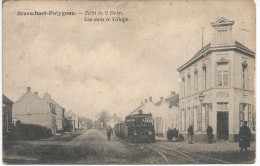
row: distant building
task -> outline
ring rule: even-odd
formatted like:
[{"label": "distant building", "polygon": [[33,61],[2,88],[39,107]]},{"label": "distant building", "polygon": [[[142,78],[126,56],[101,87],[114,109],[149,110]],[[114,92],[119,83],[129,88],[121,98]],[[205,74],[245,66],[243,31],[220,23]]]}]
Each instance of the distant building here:
[{"label": "distant building", "polygon": [[167,131],[170,129],[174,129],[174,128],[178,129],[180,127],[178,126],[179,122],[178,116],[179,112],[178,110],[179,110],[178,106],[179,102],[179,97],[178,93],[176,96],[175,92],[171,92],[171,96],[164,99],[162,96],[160,99],[160,101],[155,103],[156,109],[153,114],[153,121],[156,135],[162,137],[167,137]]},{"label": "distant building", "polygon": [[52,99],[50,94],[46,93],[44,93],[44,96],[42,98],[43,101],[47,103],[47,105],[49,105],[51,109],[53,109],[54,112],[56,112],[56,130],[59,131],[63,131],[64,129],[63,123],[64,121],[64,115],[65,109],[61,106],[55,101]]},{"label": "distant building", "polygon": [[117,114],[113,114],[113,115],[110,120],[109,123],[110,127],[114,128],[112,127],[116,126],[114,125],[121,121],[121,118],[118,117]]},{"label": "distant building", "polygon": [[70,119],[72,121],[73,129],[71,130],[75,130],[79,129],[79,116],[77,115],[73,112],[71,111],[73,110],[69,110],[69,111],[64,114],[66,114],[66,118]]},{"label": "distant building", "polygon": [[180,89],[181,90],[179,108],[180,106],[180,117],[181,123],[180,129],[185,134],[190,124],[194,123],[194,128],[196,140],[206,140],[206,129],[207,125],[211,125],[216,139],[221,139],[233,141],[238,140],[239,127],[243,124],[243,121],[248,121],[248,124],[253,133],[255,132],[255,103],[254,97],[255,91],[254,87],[255,77],[255,53],[239,42],[232,37],[232,26],[235,21],[230,21],[224,18],[222,18],[211,24],[215,30],[214,36],[211,42],[205,46],[188,61],[177,69],[180,75],[181,80]]},{"label": "distant building", "polygon": [[170,96],[164,99],[161,97],[159,102],[154,103],[151,96],[150,95],[149,100],[147,99],[141,102],[140,106],[139,106],[127,116],[137,114],[141,111],[146,114],[147,114],[151,113],[153,117],[153,123],[155,131],[156,136],[165,137],[166,137],[168,129],[178,128],[179,126],[179,110],[178,106],[179,102],[179,97],[178,93],[176,96],[175,92],[171,92]]},{"label": "distant building", "polygon": [[150,95],[149,100],[147,99],[146,98],[144,102],[142,101],[140,105],[141,106],[139,106],[128,115],[128,116],[131,115],[138,114],[141,109],[142,111],[142,113],[147,114],[151,113],[152,115],[155,110],[155,106],[152,100],[152,98]]},{"label": "distant building", "polygon": [[25,124],[34,124],[44,126],[50,129],[51,129],[52,133],[56,133],[56,114],[55,109],[53,109],[52,105],[50,105],[44,101],[39,97],[37,92],[33,93],[31,92],[31,88],[27,86],[27,90],[25,94],[13,104],[13,119],[14,123],[18,120]]},{"label": "distant building", "polygon": [[12,111],[13,101],[12,101],[4,95],[1,96],[3,96],[2,111],[3,111],[2,114],[3,115],[2,119],[3,123],[2,122],[3,126],[3,133],[8,132],[11,130],[12,126]]}]

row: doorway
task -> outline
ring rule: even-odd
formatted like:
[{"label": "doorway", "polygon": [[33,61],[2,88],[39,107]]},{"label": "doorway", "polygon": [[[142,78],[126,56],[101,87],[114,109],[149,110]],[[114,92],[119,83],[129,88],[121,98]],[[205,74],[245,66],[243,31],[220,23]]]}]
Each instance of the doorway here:
[{"label": "doorway", "polygon": [[226,111],[224,112],[217,112],[217,139],[226,140],[228,140],[229,130],[228,116],[228,112]]}]

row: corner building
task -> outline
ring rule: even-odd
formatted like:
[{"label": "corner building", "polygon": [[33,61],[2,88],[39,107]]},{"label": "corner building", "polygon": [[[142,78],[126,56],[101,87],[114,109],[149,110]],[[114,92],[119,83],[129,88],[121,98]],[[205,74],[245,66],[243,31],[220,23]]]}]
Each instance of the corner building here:
[{"label": "corner building", "polygon": [[206,129],[208,125],[212,126],[215,140],[221,140],[238,141],[238,135],[240,126],[242,126],[243,121],[248,121],[248,125],[254,135],[255,133],[255,77],[255,53],[232,37],[232,26],[235,21],[230,21],[224,18],[222,18],[211,24],[215,30],[214,36],[211,42],[205,46],[187,62],[177,69],[179,73],[181,81],[180,86],[179,112],[180,114],[179,123],[180,127],[179,130],[183,133],[184,137],[187,137],[187,129],[192,122],[194,125],[195,140],[199,141],[206,141],[207,139]]}]

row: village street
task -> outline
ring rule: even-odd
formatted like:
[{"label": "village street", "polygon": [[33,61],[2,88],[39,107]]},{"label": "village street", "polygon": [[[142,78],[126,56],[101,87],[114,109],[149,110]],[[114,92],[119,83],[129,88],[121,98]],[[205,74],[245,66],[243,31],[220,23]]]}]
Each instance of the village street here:
[{"label": "village street", "polygon": [[146,144],[134,144],[126,142],[112,135],[111,141],[107,141],[105,131],[90,129],[92,130],[77,131],[52,137],[48,139],[37,141],[28,141],[12,142],[10,146],[3,151],[3,162],[10,164],[79,164],[168,164],[166,163],[175,164],[180,164],[185,163],[189,164],[196,163],[217,163],[221,164],[230,163],[252,163],[255,157],[255,142],[253,142],[251,148],[247,157],[241,157],[239,153],[238,143],[220,142],[212,144],[201,143],[187,144],[187,142],[171,142],[161,139],[157,139],[156,143]]}]

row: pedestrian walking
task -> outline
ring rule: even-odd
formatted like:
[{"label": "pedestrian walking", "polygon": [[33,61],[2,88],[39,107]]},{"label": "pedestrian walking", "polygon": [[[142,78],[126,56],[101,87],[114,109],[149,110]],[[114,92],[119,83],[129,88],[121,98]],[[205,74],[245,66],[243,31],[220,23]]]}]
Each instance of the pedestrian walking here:
[{"label": "pedestrian walking", "polygon": [[107,138],[109,142],[111,137],[112,132],[112,128],[109,126],[107,129]]},{"label": "pedestrian walking", "polygon": [[212,144],[213,136],[214,138],[213,131],[212,127],[208,125],[206,130],[208,138],[208,143],[211,144]]},{"label": "pedestrian walking", "polygon": [[193,124],[191,124],[187,130],[189,138],[188,142],[189,144],[193,144],[193,141],[192,143],[194,134],[193,128]]},{"label": "pedestrian walking", "polygon": [[244,121],[244,123],[242,127],[240,127],[239,134],[239,143],[240,151],[241,155],[245,155],[244,154],[246,155],[247,151],[247,148],[250,147],[250,140],[252,136],[252,135],[251,131],[247,125],[247,121]]}]

